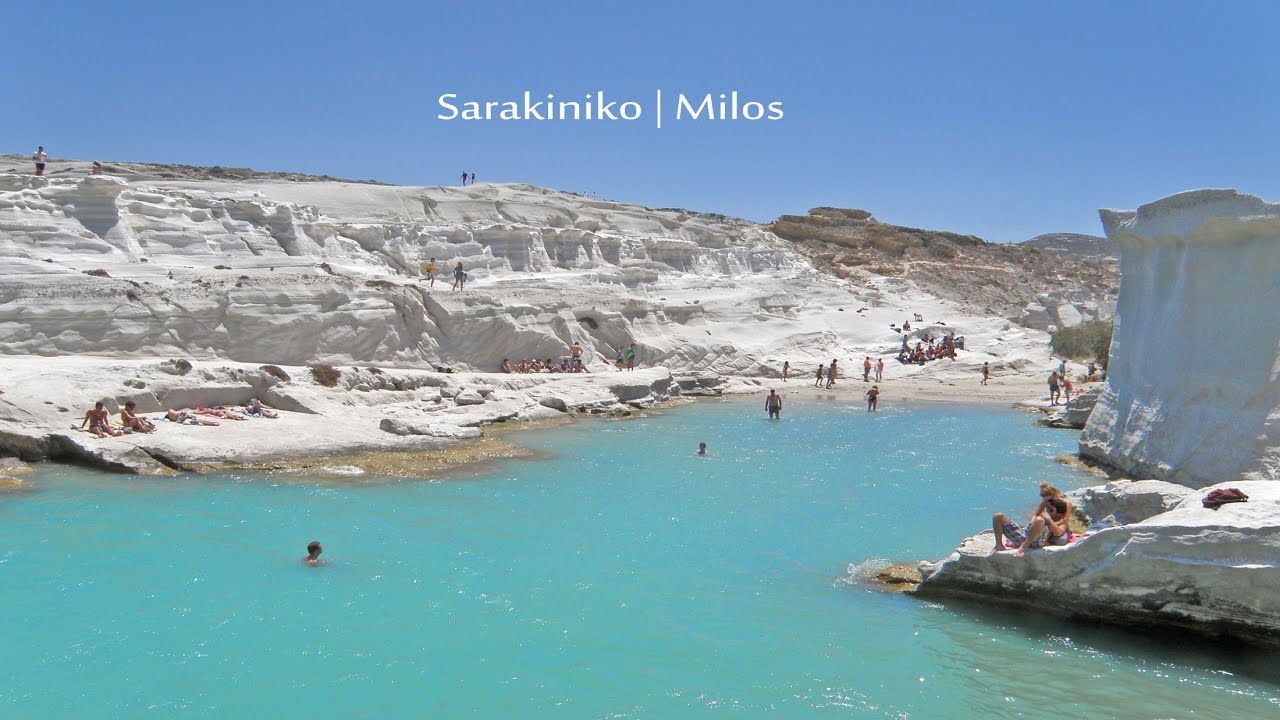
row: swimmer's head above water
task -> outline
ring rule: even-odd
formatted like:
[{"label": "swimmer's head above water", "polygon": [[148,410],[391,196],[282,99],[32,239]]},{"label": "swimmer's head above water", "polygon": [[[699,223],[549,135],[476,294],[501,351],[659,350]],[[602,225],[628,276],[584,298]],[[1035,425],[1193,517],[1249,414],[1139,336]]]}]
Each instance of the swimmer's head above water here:
[{"label": "swimmer's head above water", "polygon": [[314,565],[319,563],[320,556],[323,551],[320,541],[312,541],[307,546],[308,555],[302,560],[308,564]]},{"label": "swimmer's head above water", "polygon": [[705,442],[700,442],[696,454],[699,455],[707,455],[707,447]]}]

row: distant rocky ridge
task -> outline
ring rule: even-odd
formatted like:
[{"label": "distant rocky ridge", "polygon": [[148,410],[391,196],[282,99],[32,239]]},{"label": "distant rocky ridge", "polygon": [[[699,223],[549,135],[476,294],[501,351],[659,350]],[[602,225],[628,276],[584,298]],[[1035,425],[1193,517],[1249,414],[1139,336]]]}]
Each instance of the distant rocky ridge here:
[{"label": "distant rocky ridge", "polygon": [[1073,233],[1051,233],[1037,236],[1018,244],[1025,247],[1034,248],[1073,258],[1092,258],[1118,263],[1119,251],[1111,241],[1104,237]]},{"label": "distant rocky ridge", "polygon": [[[1075,325],[1086,320],[1109,318],[1114,310],[1119,275],[1114,258],[1099,253],[1097,245],[1079,239],[1092,237],[1066,234],[1044,235],[1022,244],[991,244],[975,236],[880,223],[866,210],[818,207],[805,216],[783,215],[769,227],[775,234],[793,243],[817,265],[845,278],[872,275],[909,278],[926,291],[951,298],[989,314],[1007,317],[1025,326],[1042,330]],[[1063,256],[1062,251],[1074,247],[1070,255]]]}]

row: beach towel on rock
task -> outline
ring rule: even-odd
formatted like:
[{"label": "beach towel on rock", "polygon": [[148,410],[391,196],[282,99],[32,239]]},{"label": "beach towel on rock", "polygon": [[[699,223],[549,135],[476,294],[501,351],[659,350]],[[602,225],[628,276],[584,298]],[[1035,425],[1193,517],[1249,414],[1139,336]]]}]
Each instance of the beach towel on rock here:
[{"label": "beach towel on rock", "polygon": [[1217,510],[1223,505],[1228,503],[1247,502],[1249,497],[1241,491],[1235,488],[1214,489],[1203,499],[1202,503],[1204,507]]}]

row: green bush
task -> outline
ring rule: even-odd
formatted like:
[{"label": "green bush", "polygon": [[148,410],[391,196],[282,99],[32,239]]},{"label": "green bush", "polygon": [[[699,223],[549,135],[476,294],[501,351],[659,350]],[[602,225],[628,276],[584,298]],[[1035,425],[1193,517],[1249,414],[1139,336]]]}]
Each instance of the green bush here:
[{"label": "green bush", "polygon": [[1087,321],[1077,326],[1058,329],[1051,336],[1051,347],[1054,355],[1069,359],[1095,361],[1105,370],[1107,366],[1110,344],[1114,327],[1113,321],[1109,320]]}]

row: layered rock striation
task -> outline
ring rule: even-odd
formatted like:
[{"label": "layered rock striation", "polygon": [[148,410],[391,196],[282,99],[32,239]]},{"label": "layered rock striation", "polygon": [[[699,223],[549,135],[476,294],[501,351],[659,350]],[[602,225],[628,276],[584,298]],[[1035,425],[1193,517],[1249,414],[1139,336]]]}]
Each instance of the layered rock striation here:
[{"label": "layered rock striation", "polygon": [[1231,190],[1203,190],[1178,194],[1129,211],[1101,211],[1106,232],[1121,250],[1122,279],[1106,387],[1097,402],[1080,443],[1081,455],[1135,478],[1157,478],[1198,488],[1236,478],[1280,480],[1280,325],[1274,317],[1280,296],[1280,206]]}]

